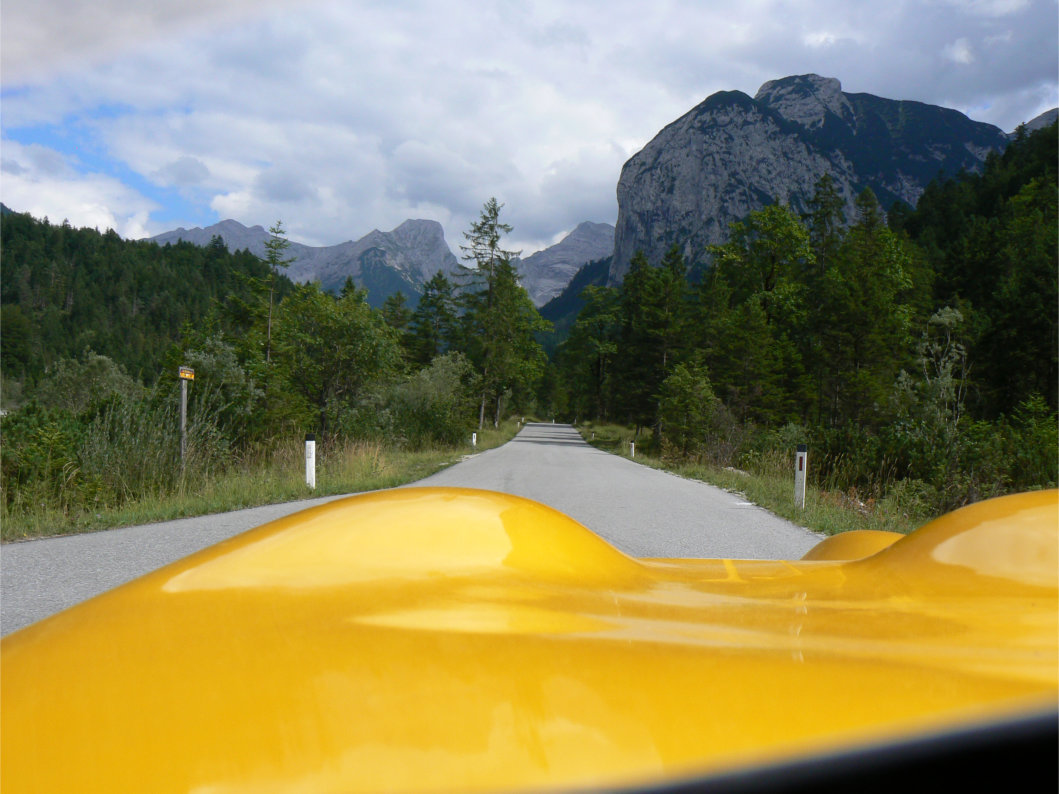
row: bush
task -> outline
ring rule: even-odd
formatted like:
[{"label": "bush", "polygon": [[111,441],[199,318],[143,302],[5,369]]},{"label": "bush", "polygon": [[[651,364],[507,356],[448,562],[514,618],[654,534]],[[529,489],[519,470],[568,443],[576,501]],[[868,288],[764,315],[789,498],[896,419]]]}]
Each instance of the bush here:
[{"label": "bush", "polygon": [[435,358],[430,365],[400,381],[376,385],[343,410],[337,423],[338,434],[348,439],[384,441],[413,449],[420,449],[434,445],[457,445],[467,441],[475,411],[474,388],[475,374],[472,366],[462,353],[450,353]]},{"label": "bush", "polygon": [[40,404],[49,408],[65,410],[72,414],[78,414],[88,409],[94,404],[104,401],[112,396],[131,397],[142,393],[142,387],[124,371],[121,366],[106,356],[96,354],[87,349],[79,359],[62,359],[49,366],[32,394]]},{"label": "bush", "polygon": [[701,448],[710,432],[719,401],[714,393],[704,367],[689,367],[680,363],[662,383],[659,403],[662,439],[667,447],[685,456],[691,451]]},{"label": "bush", "polygon": [[1059,425],[1057,417],[1040,394],[1035,393],[1018,405],[1007,425],[1011,437],[1013,458],[1010,468],[1012,486],[1018,489],[1041,487],[1055,487],[1059,478]]},{"label": "bush", "polygon": [[148,495],[159,495],[175,492],[224,468],[229,459],[229,444],[218,426],[218,410],[216,393],[202,394],[187,419],[187,455],[182,465],[180,454],[179,403],[176,395],[165,395],[156,390],[141,400],[115,400],[99,411],[86,427],[79,454],[82,470],[85,476],[100,483],[109,501],[118,504]]},{"label": "bush", "polygon": [[469,433],[474,404],[471,389],[474,377],[473,367],[461,353],[450,353],[436,358],[426,367],[396,386],[391,393],[388,406],[394,434],[410,447],[416,449],[435,444],[455,445],[465,441]]},{"label": "bush", "polygon": [[186,488],[191,483],[198,483],[227,466],[230,448],[217,423],[217,395],[204,393],[187,417],[188,455],[182,466],[180,456],[179,407],[176,393],[162,394],[158,389],[135,396],[113,395],[76,416],[64,409],[50,409],[34,402],[3,418],[2,482],[5,505],[10,511],[56,509],[67,516],[104,507],[115,507],[145,496],[170,494]]},{"label": "bush", "polygon": [[78,452],[85,428],[68,410],[50,409],[35,401],[0,419],[0,432],[4,438],[0,452],[0,467],[5,505],[16,508],[20,503],[37,505],[44,504],[52,505],[60,501],[67,485],[79,469]]},{"label": "bush", "polygon": [[664,454],[697,459],[724,466],[730,465],[743,446],[746,438],[746,427],[737,422],[722,402],[716,397],[704,366],[687,366],[680,363],[662,384],[660,394],[660,424]]}]

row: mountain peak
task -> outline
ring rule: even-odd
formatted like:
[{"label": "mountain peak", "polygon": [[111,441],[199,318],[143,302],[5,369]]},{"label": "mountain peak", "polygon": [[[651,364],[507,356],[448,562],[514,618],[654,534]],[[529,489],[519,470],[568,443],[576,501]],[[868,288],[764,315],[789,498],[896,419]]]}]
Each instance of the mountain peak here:
[{"label": "mountain peak", "polygon": [[832,114],[848,122],[853,121],[855,114],[850,102],[842,90],[840,81],[835,78],[825,78],[813,73],[777,79],[763,83],[754,99],[774,110],[787,119],[810,129],[822,126],[828,114]]},{"label": "mountain peak", "polygon": [[706,265],[709,246],[727,240],[730,224],[771,203],[788,204],[795,213],[805,211],[820,176],[829,173],[850,217],[855,196],[865,187],[871,188],[885,209],[899,200],[913,206],[927,184],[939,174],[979,170],[990,152],[1004,150],[1008,139],[998,127],[973,121],[957,111],[923,103],[846,93],[837,79],[806,73],[765,82],[753,98],[739,92],[718,92],[663,129],[623,166],[617,189],[619,208],[610,283],[621,282],[635,252],[642,249],[651,261],[658,262],[675,242],[693,265]]},{"label": "mountain peak", "polygon": [[[307,246],[292,240],[288,253],[292,261],[285,274],[296,282],[318,281],[325,290],[338,291],[348,277],[369,290],[369,302],[378,306],[393,292],[402,291],[414,304],[422,285],[437,272],[454,273],[459,264],[447,245],[441,225],[434,220],[407,220],[390,232],[373,230],[359,240],[322,247]],[[259,225],[247,227],[235,220],[227,219],[206,228],[177,229],[149,239],[161,245],[182,240],[203,246],[208,245],[215,236],[221,237],[230,251],[245,249],[262,258],[266,255],[265,243],[271,234]]]},{"label": "mountain peak", "polygon": [[559,242],[520,261],[519,266],[522,283],[535,305],[541,306],[562,292],[581,267],[590,262],[605,258],[613,252],[614,227],[610,224],[585,221],[579,224]]},{"label": "mountain peak", "polygon": [[[1054,108],[1039,115],[1033,119],[1025,123],[1026,132],[1030,132],[1050,126],[1059,120],[1059,108]],[[1017,131],[1013,131],[1009,136],[1014,136]]]},{"label": "mountain peak", "polygon": [[799,91],[824,96],[836,96],[842,92],[841,83],[837,78],[825,77],[812,73],[800,75],[794,75],[767,81],[761,86],[755,96],[756,100],[761,101],[775,95],[795,91]]},{"label": "mountain peak", "polygon": [[254,231],[265,231],[263,227],[259,225],[248,227],[241,223],[233,219],[224,219],[210,228],[215,228],[219,230],[228,230],[241,232]]}]

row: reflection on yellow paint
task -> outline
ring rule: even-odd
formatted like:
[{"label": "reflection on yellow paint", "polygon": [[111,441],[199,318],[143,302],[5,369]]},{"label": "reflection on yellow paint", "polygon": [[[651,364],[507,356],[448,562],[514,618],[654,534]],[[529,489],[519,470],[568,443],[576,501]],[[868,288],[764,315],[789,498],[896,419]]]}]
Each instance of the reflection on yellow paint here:
[{"label": "reflection on yellow paint", "polygon": [[829,544],[802,561],[634,560],[551,508],[511,496],[459,489],[407,489],[344,499],[265,525],[3,639],[1,671],[0,787],[5,791],[483,791],[628,785],[760,763],[1056,706],[1059,689],[1059,596],[1055,491],[1011,497],[960,510],[902,539],[863,536]]}]

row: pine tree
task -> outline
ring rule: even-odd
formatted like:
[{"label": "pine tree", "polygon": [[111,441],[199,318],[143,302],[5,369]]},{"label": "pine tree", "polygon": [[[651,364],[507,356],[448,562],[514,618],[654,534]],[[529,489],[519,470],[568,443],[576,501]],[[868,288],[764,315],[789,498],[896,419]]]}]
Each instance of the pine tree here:
[{"label": "pine tree", "polygon": [[620,330],[619,293],[616,288],[589,286],[582,293],[585,304],[578,314],[570,335],[561,345],[558,356],[562,378],[570,393],[570,409],[579,416],[606,419],[610,415],[612,396],[615,387],[612,381],[612,369],[618,349],[618,338]]},{"label": "pine tree", "polygon": [[824,274],[814,298],[818,306],[816,332],[819,336],[822,353],[828,364],[821,392],[821,418],[830,425],[879,421],[897,374],[912,355],[913,341],[911,331],[916,307],[913,251],[884,224],[878,204],[870,190],[864,190],[856,200],[857,220],[842,241],[834,266]]},{"label": "pine tree", "polygon": [[550,327],[540,316],[519,281],[517,271],[511,260],[519,253],[503,249],[501,245],[502,236],[513,228],[499,220],[502,205],[492,198],[485,203],[480,218],[465,235],[469,245],[461,247],[466,261],[474,263],[474,267],[465,267],[460,299],[462,309],[463,347],[478,369],[480,380],[479,429],[484,425],[487,402],[495,402],[494,424],[499,422],[504,395],[510,391],[518,399],[524,399],[543,372],[546,356],[533,335]]},{"label": "pine tree", "polygon": [[424,285],[424,291],[411,318],[409,334],[405,337],[412,361],[422,366],[428,365],[433,359],[449,350],[454,344],[457,326],[456,319],[456,306],[453,286],[444,273],[439,271]]},{"label": "pine tree", "polygon": [[312,418],[318,432],[323,436],[330,432],[332,411],[343,401],[356,399],[369,383],[398,370],[400,355],[394,332],[383,321],[380,314],[371,308],[356,290],[338,298],[321,291],[316,284],[298,286],[294,293],[278,306],[277,316],[275,369],[286,385],[284,394],[290,393],[300,399],[303,413]]},{"label": "pine tree", "polygon": [[799,406],[805,403],[811,380],[805,374],[807,304],[806,283],[814,272],[815,261],[808,231],[788,207],[772,205],[733,225],[730,242],[713,248],[714,260],[713,290],[721,282],[729,303],[714,309],[717,316],[706,321],[716,338],[706,343],[714,350],[707,358],[716,388],[729,399],[729,406],[738,418],[778,423],[798,418]]},{"label": "pine tree", "polygon": [[272,318],[276,276],[281,268],[287,268],[293,260],[285,257],[284,255],[290,244],[285,235],[282,222],[278,221],[269,229],[270,237],[265,243],[266,253],[265,261],[269,269],[269,300],[266,345],[266,363],[271,362]]},{"label": "pine tree", "polygon": [[403,338],[411,321],[412,315],[412,310],[408,308],[406,296],[399,291],[388,296],[383,303],[381,311],[384,322],[398,334],[399,338]]}]

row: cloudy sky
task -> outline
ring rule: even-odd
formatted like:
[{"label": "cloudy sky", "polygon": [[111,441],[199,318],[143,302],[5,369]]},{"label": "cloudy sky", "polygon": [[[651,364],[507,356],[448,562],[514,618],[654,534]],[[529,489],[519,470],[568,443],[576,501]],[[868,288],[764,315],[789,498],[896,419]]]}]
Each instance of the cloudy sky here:
[{"label": "cloudy sky", "polygon": [[1008,131],[1059,102],[1059,13],[1056,0],[653,0],[649,3],[624,0],[395,0],[327,2],[294,0],[3,0],[0,200],[15,210],[140,237],[227,219],[266,226],[282,218],[293,240],[328,246],[417,217],[439,220],[454,250],[486,199],[496,196],[515,230],[509,242],[528,253],[554,242],[582,221],[615,222],[615,186],[622,164],[669,122],[720,89],[754,93],[766,79],[811,72],[841,79],[844,90],[945,105]]}]

